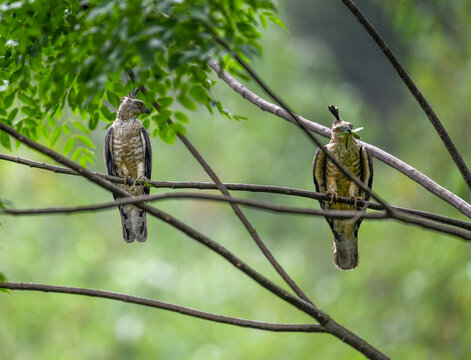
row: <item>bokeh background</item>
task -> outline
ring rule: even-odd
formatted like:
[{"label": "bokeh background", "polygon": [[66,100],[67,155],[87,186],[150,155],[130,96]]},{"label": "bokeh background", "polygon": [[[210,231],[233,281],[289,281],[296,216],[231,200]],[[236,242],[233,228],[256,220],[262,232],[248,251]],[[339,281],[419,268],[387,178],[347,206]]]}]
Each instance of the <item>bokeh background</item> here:
[{"label": "bokeh background", "polygon": [[[360,230],[360,267],[352,272],[339,272],[332,264],[332,232],[323,218],[265,213],[251,209],[243,209],[280,262],[311,298],[335,319],[395,359],[435,359],[468,358],[471,354],[471,245],[455,238],[391,221],[364,221]],[[220,314],[274,322],[311,322],[308,317],[276,298],[213,253],[162,222],[149,217],[149,238],[145,244],[124,244],[117,209],[93,213],[34,217],[0,217],[0,269],[10,280],[103,289],[162,300]],[[471,197],[459,173],[427,119],[371,39],[339,1],[280,0],[279,11],[288,31],[270,25],[264,33],[262,56],[252,62],[259,74],[298,114],[329,127],[332,119],[325,106],[331,103],[339,106],[343,118],[357,126],[364,126],[362,138],[404,160],[469,202]],[[0,295],[0,359],[362,359],[361,355],[332,336],[321,334],[294,334],[272,333],[217,324],[155,309],[101,299],[65,295],[15,291]],[[471,3],[464,1],[400,1],[358,0],[358,4],[389,43],[434,108],[468,163],[471,157],[469,114],[471,110]],[[229,111],[248,117],[248,121],[229,121],[203,110],[192,113],[187,135],[224,181],[288,186],[312,190],[311,163],[315,148],[296,126],[259,110],[221,83],[212,90]],[[83,205],[110,200],[110,195],[85,180],[0,161],[0,197],[10,200],[16,208]],[[210,236],[276,282],[282,284],[226,204],[178,200],[155,204]],[[392,204],[428,210],[464,219],[455,209],[435,198],[402,174],[375,160],[374,190]],[[209,181],[206,175],[180,142],[170,145],[153,138],[153,180]],[[316,202],[298,198],[241,192],[233,194],[287,205],[319,207]],[[98,159],[89,169],[105,172],[101,152],[106,127],[102,122],[93,135]],[[22,146],[14,153],[30,159],[49,161]],[[262,94],[253,82],[246,85]],[[172,190],[152,190],[152,194]],[[55,147],[62,150],[64,140]]]}]

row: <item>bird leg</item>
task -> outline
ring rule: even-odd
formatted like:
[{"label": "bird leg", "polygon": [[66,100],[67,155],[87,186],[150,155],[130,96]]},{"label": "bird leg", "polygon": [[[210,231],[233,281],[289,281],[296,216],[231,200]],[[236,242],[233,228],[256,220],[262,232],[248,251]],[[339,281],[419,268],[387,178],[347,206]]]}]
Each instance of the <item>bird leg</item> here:
[{"label": "bird leg", "polygon": [[328,177],[326,183],[327,181],[327,189],[326,193],[331,195],[330,205],[334,203],[334,197],[336,202],[338,197],[336,180],[335,179],[334,177]]},{"label": "bird leg", "polygon": [[359,188],[357,184],[352,181],[353,182],[350,182],[349,190],[349,194],[354,200],[354,204],[355,208],[357,205],[357,201],[359,200],[363,200],[364,199],[360,196],[357,196],[358,193],[359,195]]}]

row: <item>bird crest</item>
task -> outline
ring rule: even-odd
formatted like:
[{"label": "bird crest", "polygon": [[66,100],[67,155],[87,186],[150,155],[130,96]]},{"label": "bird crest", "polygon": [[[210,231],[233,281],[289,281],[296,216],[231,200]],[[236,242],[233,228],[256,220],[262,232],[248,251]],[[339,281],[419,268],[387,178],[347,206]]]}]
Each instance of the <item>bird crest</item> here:
[{"label": "bird crest", "polygon": [[333,114],[335,118],[333,122],[333,127],[336,125],[340,124],[343,121],[340,119],[338,107],[331,105],[328,106],[329,111]]},{"label": "bird crest", "polygon": [[133,88],[134,89],[122,98],[121,103],[128,99],[135,99],[140,90],[140,88],[137,88],[137,90],[134,86]]}]

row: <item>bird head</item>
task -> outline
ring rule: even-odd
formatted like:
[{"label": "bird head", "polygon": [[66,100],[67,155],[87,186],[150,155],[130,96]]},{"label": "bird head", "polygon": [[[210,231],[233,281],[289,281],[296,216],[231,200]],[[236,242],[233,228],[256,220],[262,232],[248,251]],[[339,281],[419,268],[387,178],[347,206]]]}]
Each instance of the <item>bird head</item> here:
[{"label": "bird head", "polygon": [[332,105],[329,105],[328,108],[335,118],[332,125],[331,140],[335,142],[342,142],[347,140],[352,137],[357,139],[361,139],[357,132],[363,129],[363,127],[358,128],[353,130],[353,126],[351,123],[343,121],[340,117],[338,108]]},{"label": "bird head", "polygon": [[332,132],[332,136],[331,136],[334,141],[338,141],[347,139],[348,137],[352,136],[352,129],[353,127],[351,123],[343,122],[334,126],[333,125]]},{"label": "bird head", "polygon": [[136,96],[140,89],[137,89],[128,94],[129,95],[124,96],[119,107],[118,112],[118,117],[124,120],[128,119],[132,119],[136,117],[140,114],[145,113],[150,114],[150,110],[147,107],[144,102],[136,98]]}]

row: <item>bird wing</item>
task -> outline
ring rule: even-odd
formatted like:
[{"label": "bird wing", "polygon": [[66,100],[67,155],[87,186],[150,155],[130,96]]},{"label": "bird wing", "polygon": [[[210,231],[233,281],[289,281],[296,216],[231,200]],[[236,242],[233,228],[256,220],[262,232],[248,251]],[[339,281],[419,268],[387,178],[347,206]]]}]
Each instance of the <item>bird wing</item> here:
[{"label": "bird wing", "polygon": [[[152,163],[152,155],[151,144],[149,136],[144,126],[141,129],[141,137],[144,148],[144,161],[145,177],[150,180],[151,179]],[[150,189],[148,186],[144,187],[144,193],[149,195]]]},{"label": "bird wing", "polygon": [[313,178],[317,193],[318,192],[324,193],[326,192],[325,171],[325,155],[323,151],[319,147],[316,151],[313,162]]},{"label": "bird wing", "polygon": [[104,156],[105,164],[107,171],[108,175],[117,176],[117,172],[114,164],[113,157],[112,145],[113,139],[113,128],[111,125],[107,131],[105,136],[104,149]]},{"label": "bird wing", "polygon": [[[373,164],[372,159],[367,149],[363,145],[360,149],[361,169],[361,179],[367,186],[370,190],[372,188],[373,178]],[[363,190],[360,190],[360,195],[364,200],[368,201],[370,197],[370,194]]]},{"label": "bird wing", "polygon": [[[373,178],[373,164],[372,159],[367,149],[363,145],[360,149],[360,160],[361,169],[360,178],[367,186],[370,190],[372,188]],[[370,194],[360,188],[360,196],[367,202],[370,198]],[[361,216],[357,221],[355,231],[355,236],[357,236],[358,229],[363,219]],[[362,206],[357,206],[357,210],[361,210]]]},{"label": "bird wing", "polygon": [[[324,151],[318,148],[315,154],[313,162],[313,178],[315,186],[317,192],[326,193],[327,191],[325,175],[326,171],[325,169],[326,165],[326,159]],[[329,209],[330,206],[328,201],[319,200],[320,205],[321,209]],[[328,223],[332,230],[334,225],[333,222],[333,218],[325,217]]]}]

